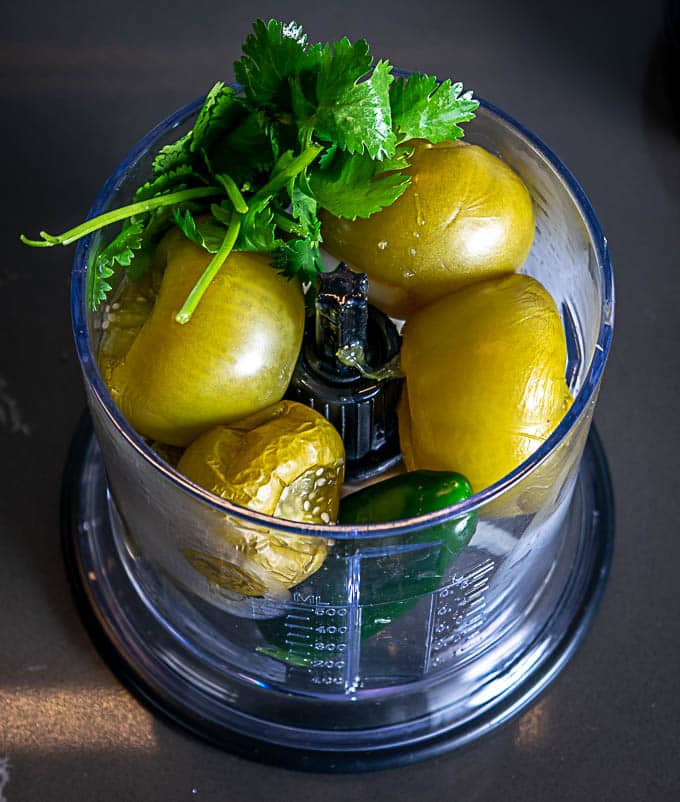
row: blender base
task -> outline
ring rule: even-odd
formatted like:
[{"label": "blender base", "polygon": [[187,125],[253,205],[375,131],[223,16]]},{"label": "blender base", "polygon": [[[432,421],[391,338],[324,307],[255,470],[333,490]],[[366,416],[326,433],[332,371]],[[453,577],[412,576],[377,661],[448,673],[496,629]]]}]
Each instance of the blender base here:
[{"label": "blender base", "polygon": [[[572,656],[591,624],[605,586],[612,555],[614,523],[612,492],[606,459],[599,438],[592,428],[585,451],[574,496],[585,508],[574,578],[539,641],[527,645],[527,651],[540,656],[509,691],[470,720],[405,745],[338,751],[292,747],[251,737],[223,724],[229,715],[206,716],[196,698],[205,692],[192,677],[179,671],[159,670],[155,644],[169,639],[167,630],[131,582],[122,561],[110,522],[104,467],[88,416],[84,416],[74,437],[64,475],[62,499],[62,538],[66,565],[81,616],[97,648],[118,678],[155,713],[217,746],[241,756],[276,765],[303,770],[331,772],[353,772],[395,767],[434,757],[475,740],[518,714],[552,681]],[[191,651],[191,646],[178,637],[171,645],[178,653]],[[212,700],[210,704],[229,708],[227,693],[224,700]],[[267,734],[267,722],[263,722],[262,732]]]}]

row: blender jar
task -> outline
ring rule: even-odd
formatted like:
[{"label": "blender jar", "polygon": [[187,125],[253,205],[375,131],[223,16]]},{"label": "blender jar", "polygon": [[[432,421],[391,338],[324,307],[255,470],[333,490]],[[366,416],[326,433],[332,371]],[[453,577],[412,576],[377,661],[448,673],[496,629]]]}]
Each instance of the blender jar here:
[{"label": "blender jar", "polygon": [[[72,314],[94,436],[85,431],[75,445],[66,488],[66,551],[83,600],[121,673],[148,699],[200,735],[247,753],[253,744],[293,754],[333,755],[332,766],[362,768],[368,755],[423,755],[464,742],[505,720],[534,696],[565,662],[586,627],[603,587],[611,546],[611,502],[606,465],[595,436],[587,437],[612,334],[613,284],[606,243],[590,205],[572,175],[538,139],[492,105],[482,102],[466,138],[501,156],[522,177],[534,200],[537,236],[523,271],[542,282],[561,310],[568,346],[567,380],[575,401],[553,434],[527,461],[488,489],[448,509],[410,520],[367,526],[315,526],[268,517],[221,500],[187,480],[134,432],[115,407],[97,370],[96,357],[104,312],[90,313],[85,304],[86,269],[100,235],[81,242],[73,271]],[[123,204],[144,178],[155,152],[189,126],[201,103],[195,101],[156,127],[135,147],[103,188],[90,214]],[[254,537],[297,551],[321,549],[326,555],[321,567],[292,589],[267,579],[238,544]]]}]

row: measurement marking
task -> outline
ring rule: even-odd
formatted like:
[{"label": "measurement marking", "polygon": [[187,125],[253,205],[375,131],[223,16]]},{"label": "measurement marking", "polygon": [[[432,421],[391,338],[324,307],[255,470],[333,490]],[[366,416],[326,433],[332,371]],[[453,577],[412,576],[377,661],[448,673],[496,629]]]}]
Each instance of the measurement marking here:
[{"label": "measurement marking", "polygon": [[310,625],[306,625],[294,624],[287,621],[283,625],[288,629],[295,629],[309,631],[313,631],[313,627]]},{"label": "measurement marking", "polygon": [[466,652],[486,619],[484,611],[486,606],[485,593],[488,587],[489,576],[495,568],[495,561],[488,560],[466,575],[455,577],[450,584],[432,596],[425,659],[425,670],[442,666]]},{"label": "measurement marking", "polygon": [[489,560],[488,562],[484,563],[473,571],[465,576],[465,578],[468,582],[473,581],[479,579],[483,577],[491,571],[495,567],[495,563]]},{"label": "measurement marking", "polygon": [[308,633],[292,631],[288,630],[285,634],[286,639],[293,638],[302,639],[300,640],[306,641],[310,640],[314,637],[312,632]]},{"label": "measurement marking", "polygon": [[[292,633],[284,639],[287,644],[293,644],[297,643],[299,645],[304,645],[312,639],[312,635],[299,635],[296,633]],[[300,640],[294,641],[289,639],[293,637],[301,638],[304,640]]]},{"label": "measurement marking", "polygon": [[299,615],[298,615],[290,613],[286,616],[287,619],[291,619],[304,620],[309,622],[311,620],[309,616]]},{"label": "measurement marking", "polygon": [[286,646],[290,646],[289,652],[303,658],[305,660],[309,660],[309,652],[299,652],[291,647],[299,645],[294,643],[288,643],[286,640]]},{"label": "measurement marking", "polygon": [[462,589],[466,592],[469,587],[473,589],[478,585],[483,585],[487,580],[486,575],[496,567],[494,561],[489,560],[476,568],[468,574],[461,576],[454,576],[447,585],[443,586],[436,594],[439,599],[443,599],[456,589]]},{"label": "measurement marking", "polygon": [[463,635],[467,635],[476,630],[477,626],[483,621],[483,616],[478,616],[473,619],[467,620],[458,627],[455,634]]}]

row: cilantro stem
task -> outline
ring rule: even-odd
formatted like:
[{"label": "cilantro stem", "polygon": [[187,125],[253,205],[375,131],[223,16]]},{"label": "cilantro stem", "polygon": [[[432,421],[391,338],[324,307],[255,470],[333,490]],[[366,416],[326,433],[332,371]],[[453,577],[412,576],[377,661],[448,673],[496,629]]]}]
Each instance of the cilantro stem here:
[{"label": "cilantro stem", "polygon": [[183,325],[189,322],[198,304],[211,282],[222,266],[232,250],[240,232],[242,215],[235,214],[232,220],[222,243],[217,251],[194,286],[175,318],[176,322]]},{"label": "cilantro stem", "polygon": [[274,214],[274,220],[277,226],[288,233],[295,234],[298,236],[303,236],[303,230],[302,226],[295,222],[294,218],[284,213],[276,212]]},{"label": "cilantro stem", "polygon": [[310,165],[323,150],[323,146],[314,145],[307,148],[290,162],[287,167],[276,174],[251,198],[250,209],[257,211],[262,206],[266,205],[270,198],[274,196],[283,189],[290,180],[303,171]]},{"label": "cilantro stem", "polygon": [[131,204],[108,212],[86,221],[78,226],[56,236],[40,231],[41,240],[30,240],[23,234],[19,237],[24,244],[36,247],[50,247],[54,245],[68,245],[85,236],[113,223],[160,208],[177,204],[190,200],[221,194],[221,189],[217,187],[203,187],[199,188],[183,190]]},{"label": "cilantro stem", "polygon": [[311,146],[313,142],[313,136],[314,130],[312,127],[304,128],[304,147],[307,148]]},{"label": "cilantro stem", "polygon": [[237,213],[244,214],[248,212],[248,206],[240,190],[232,178],[227,174],[216,174],[215,178],[225,191],[232,203]]}]

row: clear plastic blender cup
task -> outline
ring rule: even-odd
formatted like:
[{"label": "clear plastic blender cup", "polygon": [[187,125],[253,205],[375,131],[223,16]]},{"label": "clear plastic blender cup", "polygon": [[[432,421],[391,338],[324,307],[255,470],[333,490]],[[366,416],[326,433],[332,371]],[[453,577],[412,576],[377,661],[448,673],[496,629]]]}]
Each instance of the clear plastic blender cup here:
[{"label": "clear plastic blender cup", "polygon": [[[613,281],[606,243],[590,205],[571,174],[537,138],[490,104],[483,102],[466,138],[500,155],[521,175],[533,197],[536,215],[536,240],[523,270],[547,287],[562,314],[568,345],[567,381],[576,400],[551,437],[524,463],[488,489],[453,507],[414,519],[372,526],[322,527],[267,517],[216,498],[175,471],[121,418],[96,368],[103,312],[89,313],[85,306],[86,266],[99,241],[96,235],[80,243],[73,272],[72,313],[94,435],[78,441],[68,495],[68,536],[75,574],[128,679],[159,706],[192,729],[220,743],[260,743],[321,754],[376,753],[462,743],[507,718],[537,693],[568,658],[601,592],[610,547],[611,511],[606,465],[594,439],[587,443],[595,402],[613,331]],[[328,553],[321,568],[293,589],[264,581],[260,595],[244,595],[238,579],[254,569],[246,553],[233,544],[249,536],[272,538],[294,550],[301,543],[320,542]],[[188,127],[201,104],[196,101],[161,123],[134,148],[102,190],[90,214],[123,204],[145,177],[156,151]]]}]

